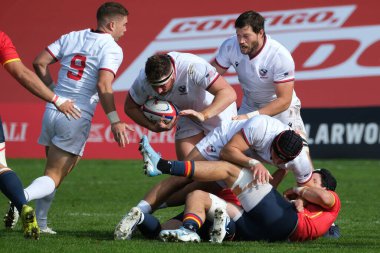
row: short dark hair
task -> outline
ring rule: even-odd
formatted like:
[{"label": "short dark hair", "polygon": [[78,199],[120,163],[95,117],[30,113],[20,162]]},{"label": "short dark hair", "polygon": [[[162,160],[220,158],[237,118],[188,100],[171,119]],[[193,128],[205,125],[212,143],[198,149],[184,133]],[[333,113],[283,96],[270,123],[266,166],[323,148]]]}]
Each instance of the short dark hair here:
[{"label": "short dark hair", "polygon": [[335,178],[330,171],[324,168],[320,168],[313,171],[313,173],[317,173],[321,175],[322,186],[329,190],[334,191],[336,191],[335,190],[337,186],[337,182]]},{"label": "short dark hair", "polygon": [[121,4],[116,2],[106,2],[99,7],[96,15],[98,23],[106,21],[107,18],[118,16],[128,16],[129,13],[127,9]]},{"label": "short dark hair", "polygon": [[247,26],[250,26],[255,33],[258,34],[262,29],[265,33],[264,26],[265,21],[264,17],[257,12],[250,10],[243,13],[236,19],[235,24],[235,28],[243,28]]},{"label": "short dark hair", "polygon": [[275,137],[272,143],[272,148],[278,157],[282,159],[284,162],[288,162],[296,158],[300,153],[303,147],[303,140],[301,136],[294,131],[292,130],[287,130],[283,131]]},{"label": "short dark hair", "polygon": [[168,75],[172,69],[171,64],[170,56],[166,54],[157,54],[148,58],[145,65],[145,72],[148,82],[153,83],[157,81],[162,79],[163,77]]}]

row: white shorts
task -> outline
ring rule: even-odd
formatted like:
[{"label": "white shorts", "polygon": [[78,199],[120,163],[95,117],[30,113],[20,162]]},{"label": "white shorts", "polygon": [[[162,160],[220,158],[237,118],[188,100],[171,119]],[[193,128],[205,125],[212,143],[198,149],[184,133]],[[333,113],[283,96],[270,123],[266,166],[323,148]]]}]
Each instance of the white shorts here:
[{"label": "white shorts", "polygon": [[192,120],[186,117],[180,117],[177,123],[176,133],[175,134],[175,140],[187,138],[193,136],[194,136],[200,133],[204,133],[204,135],[206,135],[221,123],[212,124],[215,122],[209,123],[204,123],[206,122],[201,123],[195,122]]},{"label": "white shorts", "polygon": [[213,161],[220,160],[219,155],[221,150],[237,132],[241,130],[246,120],[224,120],[220,126],[214,129],[198,143],[197,142],[196,147],[202,155],[206,160]]},{"label": "white shorts", "polygon": [[220,127],[216,128],[212,131],[200,141],[195,145],[198,150],[206,160],[211,161],[216,161],[220,160],[219,155],[221,150],[227,142],[227,141],[223,139],[227,136],[226,135],[223,131],[223,127]]},{"label": "white shorts", "polygon": [[54,145],[59,148],[67,152],[77,155],[82,156],[86,142],[90,132],[91,125],[91,121],[82,117],[76,120],[73,119],[69,120],[65,117],[65,115],[57,110],[46,108],[43,118],[42,128],[38,143],[45,146],[49,146]]},{"label": "white shorts", "polygon": [[[290,126],[295,130],[300,131],[306,134],[306,130],[302,119],[300,113],[301,106],[298,104],[294,105],[292,105],[286,110],[281,113],[278,114],[273,116],[272,117],[277,119],[285,124]],[[265,105],[263,104],[253,109],[249,107],[244,104],[242,104],[238,112],[239,115],[248,113],[259,109],[263,107]]]}]

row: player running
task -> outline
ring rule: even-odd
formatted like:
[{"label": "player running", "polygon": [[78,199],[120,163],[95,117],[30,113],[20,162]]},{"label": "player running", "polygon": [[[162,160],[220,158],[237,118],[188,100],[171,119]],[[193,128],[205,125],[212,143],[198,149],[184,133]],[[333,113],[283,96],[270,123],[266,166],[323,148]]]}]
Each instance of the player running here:
[{"label": "player running", "polygon": [[47,226],[47,214],[56,191],[65,177],[72,171],[81,158],[90,130],[92,118],[97,104],[100,100],[102,107],[110,121],[112,132],[116,141],[122,148],[128,143],[127,130],[133,130],[120,120],[115,108],[112,83],[123,58],[122,48],[116,43],[124,34],[127,28],[128,18],[128,11],[123,5],[113,2],[106,2],[99,7],[97,13],[97,29],[88,29],[72,32],[62,36],[38,55],[33,64],[37,74],[46,85],[53,82],[48,66],[60,60],[61,66],[55,91],[59,95],[75,100],[77,105],[82,110],[82,117],[74,122],[69,122],[54,106],[47,104],[43,120],[43,124],[39,140],[40,144],[46,146],[47,159],[44,176],[35,179],[25,190],[26,197],[28,201],[37,199],[36,206],[37,220],[42,232],[52,234],[57,233]]}]

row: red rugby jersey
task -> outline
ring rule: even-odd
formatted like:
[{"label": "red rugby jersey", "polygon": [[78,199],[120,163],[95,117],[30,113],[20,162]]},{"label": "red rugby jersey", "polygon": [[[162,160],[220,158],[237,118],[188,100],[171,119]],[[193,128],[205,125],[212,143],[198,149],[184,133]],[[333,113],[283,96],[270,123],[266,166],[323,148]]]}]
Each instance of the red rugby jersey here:
[{"label": "red rugby jersey", "polygon": [[234,204],[237,206],[241,206],[241,204],[237,197],[236,196],[232,191],[231,189],[226,188],[218,192],[217,196],[226,201]]},{"label": "red rugby jersey", "polygon": [[16,61],[20,61],[20,59],[15,47],[12,42],[8,35],[1,31],[0,32],[0,62],[3,66],[4,65],[10,62]]},{"label": "red rugby jersey", "polygon": [[341,203],[339,198],[337,194],[333,191],[329,191],[334,197],[335,201],[333,205],[330,209],[325,209],[317,205],[313,204],[309,204],[304,207],[304,212],[298,212],[298,224],[296,229],[289,239],[292,241],[298,241],[313,240],[321,236],[326,233],[337,217],[341,207]]}]

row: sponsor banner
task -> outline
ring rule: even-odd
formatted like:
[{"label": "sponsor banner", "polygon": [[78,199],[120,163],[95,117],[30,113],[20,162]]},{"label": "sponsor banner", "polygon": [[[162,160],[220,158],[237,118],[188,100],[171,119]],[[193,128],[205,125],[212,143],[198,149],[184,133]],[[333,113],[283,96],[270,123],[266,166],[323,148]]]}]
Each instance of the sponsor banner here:
[{"label": "sponsor banner", "polygon": [[[342,27],[357,7],[356,5],[346,5],[344,6],[330,6],[318,8],[306,8],[291,10],[282,10],[265,12],[261,12],[266,19],[266,32],[279,41],[291,52],[297,66],[296,71],[296,77],[297,81],[307,80],[332,79],[358,77],[380,76],[380,67],[377,60],[372,57],[380,50],[380,25],[369,25],[350,27]],[[158,52],[183,51],[196,54],[204,58],[208,61],[212,60],[218,48],[224,40],[235,33],[234,21],[239,14],[235,13],[230,15],[216,15],[186,18],[173,18],[156,38],[145,49],[120,76],[115,82],[114,87],[115,91],[124,91],[129,89],[148,57]],[[239,84],[238,79],[234,69],[230,68],[226,77],[227,81],[232,85]]]},{"label": "sponsor banner", "polygon": [[[163,156],[174,159],[175,158],[174,139],[174,130],[160,133],[153,133],[133,122],[121,113],[123,110],[121,105],[117,107],[121,119],[131,125],[134,130],[133,132],[128,132],[128,136],[130,143],[124,148],[120,148],[114,140],[110,125],[108,120],[100,106],[98,106],[93,120],[88,141],[85,148],[84,158],[109,159],[140,159],[141,157],[138,151],[138,144],[142,135],[147,135],[154,147],[161,152]],[[6,155],[10,158],[43,158],[45,155],[44,147],[37,143],[41,128],[44,109],[44,104],[7,104],[1,105],[1,115],[6,142]]]},{"label": "sponsor banner", "polygon": [[302,115],[309,138],[308,142],[310,146],[311,154],[312,158],[380,158],[380,107],[370,107],[368,108],[351,108],[329,109],[306,109],[302,110]]},{"label": "sponsor banner", "polygon": [[[380,118],[380,106],[370,108],[315,109],[303,109],[302,114],[309,139],[312,158],[380,158]],[[174,136],[174,131],[154,133],[132,122],[121,114],[121,118],[133,127],[135,131],[127,133],[130,141],[126,148],[119,148],[114,140],[108,120],[99,106],[93,120],[89,138],[84,153],[84,158],[111,159],[140,159],[141,157],[138,151],[138,144],[142,135],[148,135],[153,147],[157,149],[166,158],[175,159]],[[40,132],[44,106],[40,104],[21,105],[17,104],[6,104],[2,113],[3,126],[7,142],[6,151],[8,157],[15,158],[44,158],[44,148],[36,143]],[[28,111],[34,113],[25,113],[25,107]],[[117,108],[120,113],[122,108]]]}]

